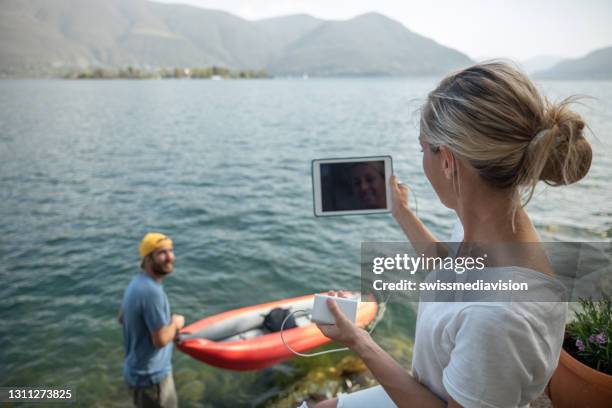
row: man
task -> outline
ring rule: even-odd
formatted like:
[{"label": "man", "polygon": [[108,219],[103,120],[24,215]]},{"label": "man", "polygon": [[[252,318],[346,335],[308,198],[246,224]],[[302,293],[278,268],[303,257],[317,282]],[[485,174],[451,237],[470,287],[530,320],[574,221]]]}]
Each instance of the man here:
[{"label": "man", "polygon": [[353,195],[357,198],[358,202],[359,208],[364,209],[377,209],[386,208],[386,187],[384,175],[384,164],[381,160],[380,162],[360,162],[352,166],[351,171],[351,186],[353,191]]},{"label": "man", "polygon": [[125,380],[129,386],[136,407],[178,407],[177,398],[172,373],[171,361],[173,340],[184,325],[184,316],[171,314],[168,300],[162,286],[162,280],[172,272],[175,259],[172,242],[167,236],[159,233],[147,233],[140,244],[139,251],[141,259],[141,272],[134,276],[124,293],[123,301],[118,315],[118,319],[123,328],[123,337],[125,353],[125,360],[123,372]]}]

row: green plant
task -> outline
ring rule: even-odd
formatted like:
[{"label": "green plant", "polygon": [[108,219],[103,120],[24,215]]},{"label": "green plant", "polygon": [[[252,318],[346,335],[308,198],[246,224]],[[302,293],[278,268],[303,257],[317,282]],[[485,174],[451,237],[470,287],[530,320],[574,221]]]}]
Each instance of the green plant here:
[{"label": "green plant", "polygon": [[569,336],[564,344],[567,351],[592,368],[607,374],[612,374],[612,300],[609,298],[599,301],[594,301],[589,298],[579,300],[580,306],[579,310],[575,314],[575,319],[567,325],[566,332]]}]

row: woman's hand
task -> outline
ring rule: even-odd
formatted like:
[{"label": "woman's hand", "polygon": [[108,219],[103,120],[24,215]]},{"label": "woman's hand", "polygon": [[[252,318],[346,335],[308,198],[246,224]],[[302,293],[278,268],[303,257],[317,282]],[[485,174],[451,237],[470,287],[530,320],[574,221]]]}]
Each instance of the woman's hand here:
[{"label": "woman's hand", "polygon": [[392,214],[396,220],[401,216],[407,212],[411,211],[409,206],[408,195],[409,190],[405,184],[398,183],[396,176],[392,175],[390,179],[392,194]]},{"label": "woman's hand", "polygon": [[[327,299],[327,305],[337,324],[330,325],[326,324],[317,324],[317,326],[325,336],[352,348],[363,338],[368,336],[367,332],[353,324],[343,313],[339,308],[334,299]],[[330,296],[346,297],[343,293],[329,292]]]}]

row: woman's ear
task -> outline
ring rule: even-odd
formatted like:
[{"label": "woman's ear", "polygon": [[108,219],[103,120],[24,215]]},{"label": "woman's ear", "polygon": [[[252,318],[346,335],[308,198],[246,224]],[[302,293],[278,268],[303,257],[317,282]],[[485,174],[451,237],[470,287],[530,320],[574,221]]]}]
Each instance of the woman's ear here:
[{"label": "woman's ear", "polygon": [[453,174],[455,173],[456,165],[455,158],[451,151],[445,146],[440,146],[439,150],[441,157],[442,170],[444,174],[446,179],[449,180],[453,179]]}]

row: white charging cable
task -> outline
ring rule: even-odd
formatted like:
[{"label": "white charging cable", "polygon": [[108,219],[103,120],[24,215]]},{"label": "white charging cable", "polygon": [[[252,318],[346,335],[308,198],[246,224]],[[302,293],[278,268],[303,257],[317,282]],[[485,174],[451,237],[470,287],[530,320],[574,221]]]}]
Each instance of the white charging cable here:
[{"label": "white charging cable", "polygon": [[[286,341],[283,334],[284,326],[289,318],[297,313],[301,313],[308,314],[308,310],[300,309],[292,312],[286,316],[281,325],[280,335],[284,346],[294,354],[303,357],[313,357],[326,354],[344,351],[348,351],[349,347],[345,347],[313,353],[306,354],[295,351]],[[380,321],[383,317],[386,309],[386,305],[391,295],[390,292],[384,302],[379,305],[379,310],[375,319],[368,333],[371,334],[374,330]]]},{"label": "white charging cable", "polygon": [[[294,354],[303,357],[312,357],[336,352],[347,351],[350,349],[345,347],[308,354],[298,352],[289,346],[284,337],[283,332],[285,324],[289,318],[298,313],[308,314],[308,310],[296,310],[286,316],[281,325],[280,335],[284,346]],[[379,322],[384,316],[386,305],[392,293],[389,293],[386,299],[380,304],[378,313],[368,333],[372,334]],[[414,198],[415,210],[415,215],[418,216],[418,200],[415,191],[411,189],[410,192]]]}]

